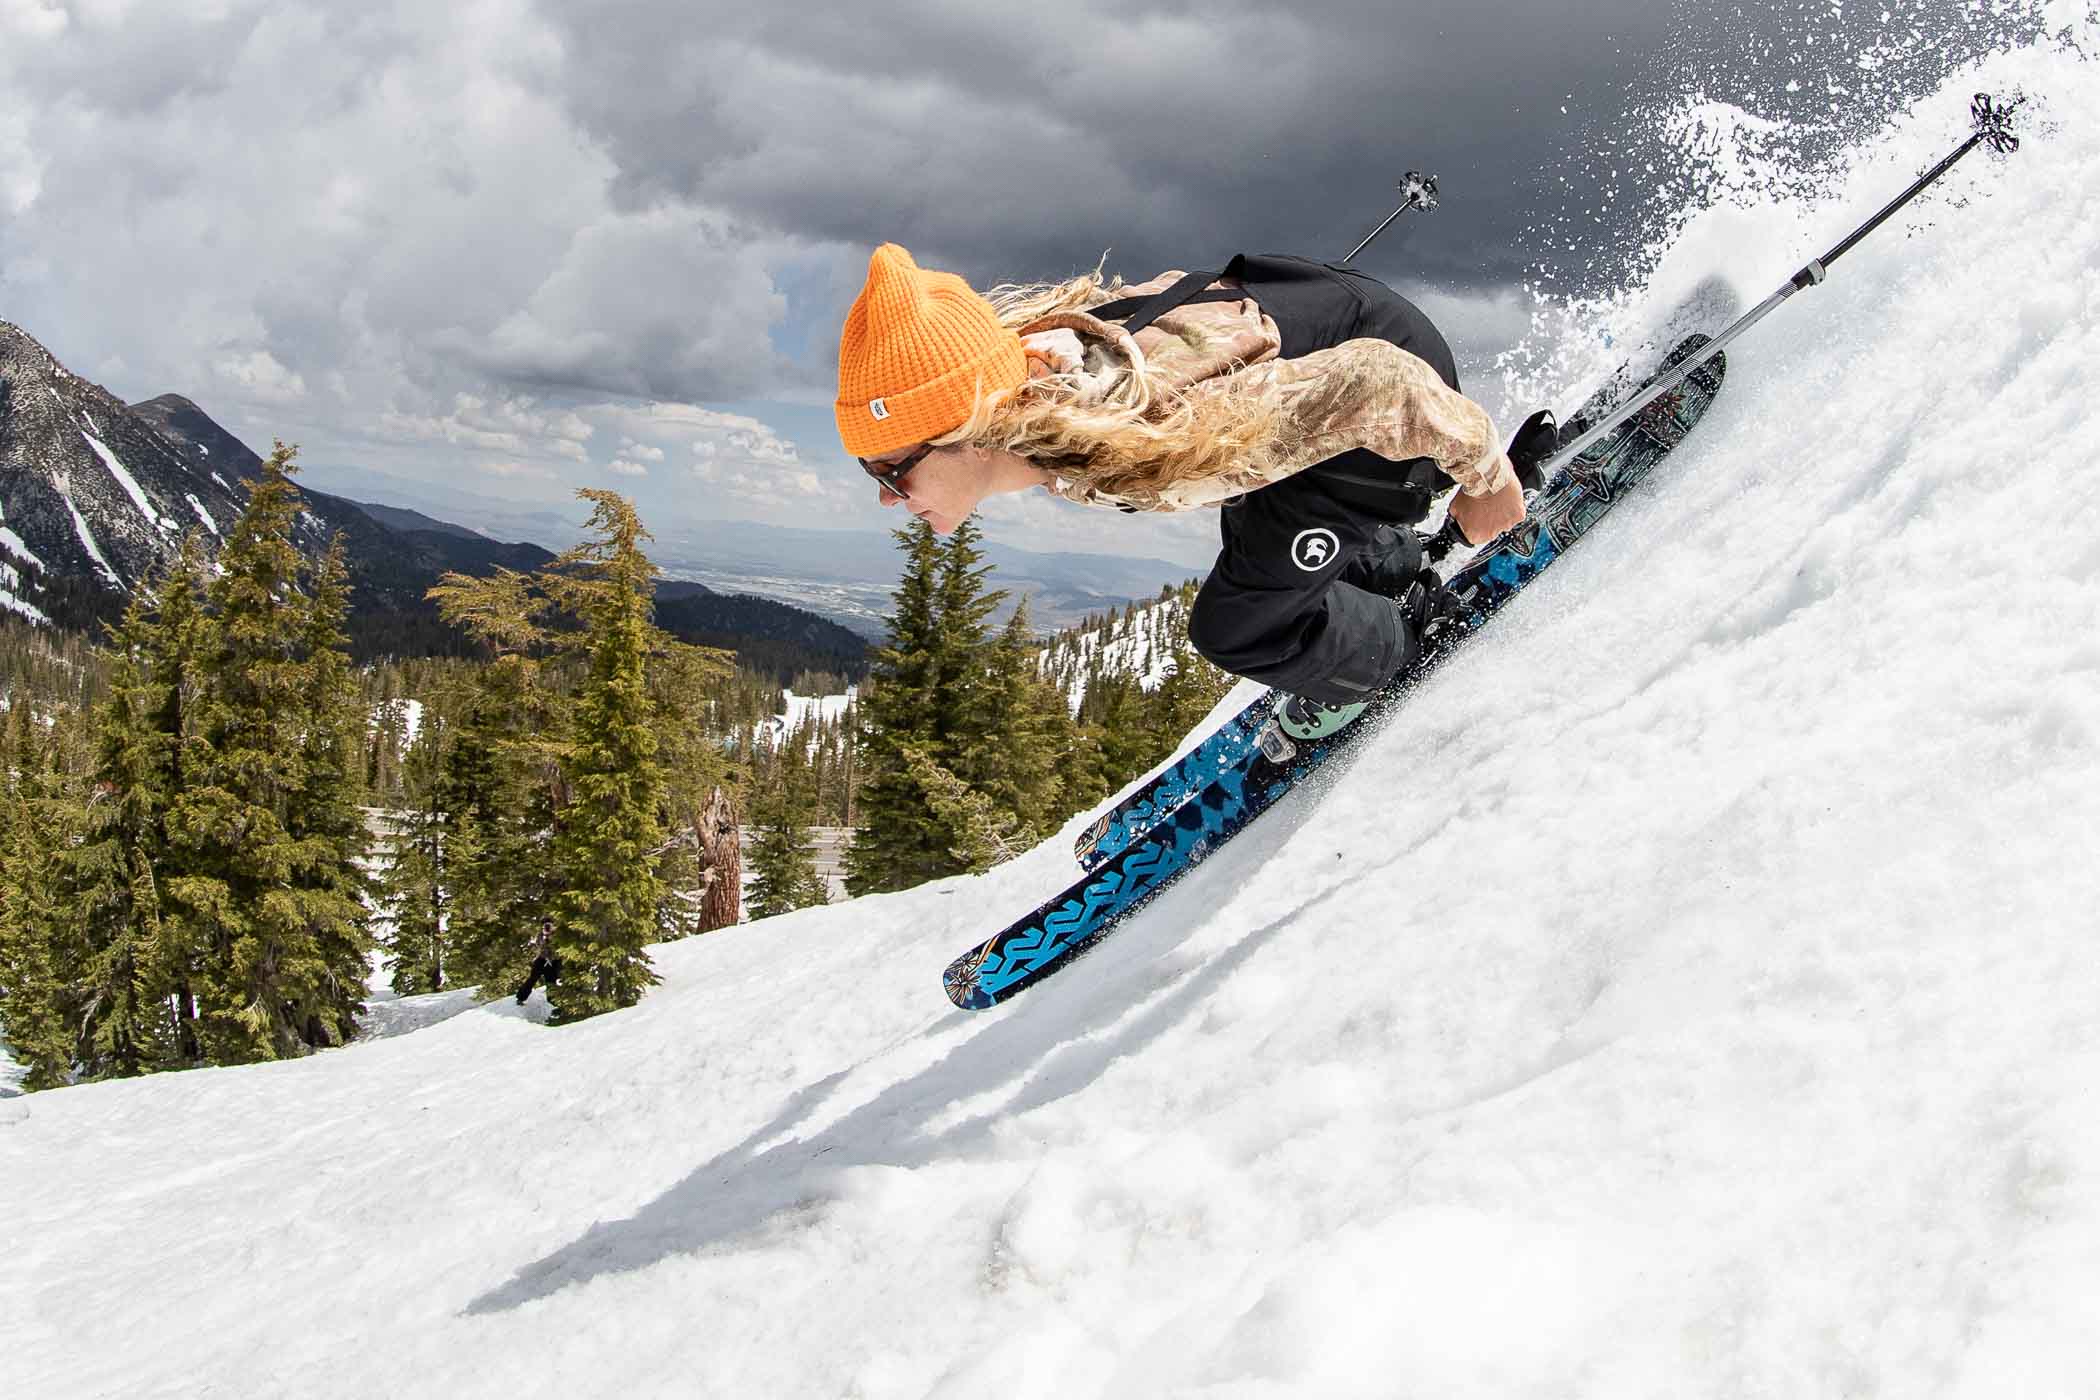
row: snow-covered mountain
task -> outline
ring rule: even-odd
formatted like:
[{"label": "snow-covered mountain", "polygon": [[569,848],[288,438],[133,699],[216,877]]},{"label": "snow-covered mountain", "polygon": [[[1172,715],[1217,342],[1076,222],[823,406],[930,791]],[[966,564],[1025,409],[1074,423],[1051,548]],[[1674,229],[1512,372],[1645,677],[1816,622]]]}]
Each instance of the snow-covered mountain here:
[{"label": "snow-covered mountain", "polygon": [[1092,675],[1132,676],[1143,690],[1156,690],[1171,669],[1176,646],[1186,643],[1189,601],[1179,589],[1147,602],[1135,602],[1085,620],[1080,626],[1059,632],[1047,641],[1038,655],[1039,673],[1063,687],[1075,712],[1083,700]]},{"label": "snow-covered mountain", "polygon": [[[0,321],[0,608],[41,623],[79,627],[117,616],[134,588],[174,553],[185,529],[201,529],[217,544],[238,516],[263,459],[189,400],[175,393],[128,406],[103,389],[72,374],[24,330]],[[529,572],[552,560],[554,553],[534,543],[503,543],[415,512],[371,507],[303,486],[297,544],[315,555],[341,532],[351,568],[351,642],[357,653],[420,653],[452,640],[424,594],[447,570],[482,576],[498,566]],[[769,599],[717,593],[697,583],[664,581],[657,596],[659,624],[687,640],[737,649],[759,668],[835,661],[843,670],[857,668],[867,649],[862,639],[822,617]]]},{"label": "snow-covered mountain", "polygon": [[[35,620],[73,627],[116,615],[134,588],[172,555],[185,531],[202,530],[211,544],[222,539],[242,509],[261,458],[179,394],[128,406],[101,387],[72,374],[25,330],[0,321],[0,606]],[[363,634],[402,629],[434,616],[422,594],[447,568],[480,574],[496,564],[529,570],[553,557],[538,545],[501,543],[445,530],[388,528],[346,499],[304,488],[297,543],[316,553],[338,532],[344,534],[351,564],[355,629]]]},{"label": "snow-covered mountain", "polygon": [[172,553],[185,529],[202,528],[218,537],[230,526],[246,499],[232,468],[173,441],[105,390],[72,374],[21,328],[0,320],[0,606],[42,622],[79,613],[106,613],[105,596],[124,596]]},{"label": "snow-covered mountain", "polygon": [[[2100,1374],[2100,865],[2089,857],[2100,822],[2100,476],[2088,467],[2100,399],[2100,126],[2100,69],[2037,49],[1964,73],[1854,158],[1814,207],[1754,201],[1695,219],[1649,286],[1605,327],[1620,346],[1711,274],[1756,301],[1955,142],[1971,91],[2023,84],[2048,102],[2012,165],[1974,157],[1938,195],[1732,349],[1727,389],[1692,441],[1316,791],[1298,793],[1070,971],[991,1014],[950,1010],[938,980],[951,955],[1072,876],[1067,833],[995,872],[736,928],[658,950],[664,981],[637,1009],[552,1031],[506,999],[406,1034],[302,1060],[0,1099],[0,1393],[46,1397],[306,1394],[342,1388],[427,1396],[1042,1397],[2085,1397]],[[1603,334],[1543,347],[1561,407],[1613,366]]]}]

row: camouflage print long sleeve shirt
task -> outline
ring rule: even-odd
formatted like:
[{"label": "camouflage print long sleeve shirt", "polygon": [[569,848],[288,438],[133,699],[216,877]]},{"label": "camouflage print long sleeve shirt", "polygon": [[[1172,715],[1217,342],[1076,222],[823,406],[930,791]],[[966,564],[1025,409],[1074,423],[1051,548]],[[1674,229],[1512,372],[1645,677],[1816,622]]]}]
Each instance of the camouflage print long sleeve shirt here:
[{"label": "camouflage print long sleeve shirt", "polygon": [[[1427,362],[1384,339],[1355,339],[1293,359],[1278,359],[1281,338],[1274,321],[1250,298],[1184,304],[1163,314],[1133,337],[1120,326],[1082,312],[1057,313],[1023,328],[1024,339],[1043,331],[1067,329],[1077,334],[1087,372],[1141,361],[1193,395],[1222,391],[1229,382],[1257,375],[1281,387],[1286,415],[1269,469],[1228,470],[1216,476],[1114,495],[1066,477],[1052,481],[1053,492],[1081,503],[1150,511],[1179,511],[1209,506],[1279,480],[1350,449],[1362,448],[1395,462],[1428,457],[1467,494],[1478,496],[1504,489],[1515,477],[1487,411],[1446,384]],[[1172,270],[1123,293],[1142,296],[1171,286],[1183,273]]]}]

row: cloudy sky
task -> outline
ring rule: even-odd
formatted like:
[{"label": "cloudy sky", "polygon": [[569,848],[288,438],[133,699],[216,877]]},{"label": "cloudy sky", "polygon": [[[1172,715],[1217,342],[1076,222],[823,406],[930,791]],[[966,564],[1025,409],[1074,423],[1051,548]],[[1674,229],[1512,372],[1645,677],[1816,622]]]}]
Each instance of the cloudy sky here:
[{"label": "cloudy sky", "polygon": [[[1605,279],[1636,240],[1654,184],[1684,165],[1655,116],[1695,93],[1834,132],[1872,120],[1913,83],[2024,18],[2015,0],[1781,0],[1739,5],[1638,0],[1347,0],[1343,3],[921,0],[892,5],[634,0],[0,0],[0,309],[75,369],[130,401],[179,391],[256,447],[297,441],[310,484],[563,544],[578,485],[631,492],[661,537],[700,518],[865,529],[881,517],[831,427],[837,329],[875,243],[891,239],[977,284],[1068,275],[1100,259],[1133,279],[1254,249],[1340,256],[1389,211],[1406,168],[1440,175],[1444,208],[1391,229],[1358,262],[1427,304],[1468,362],[1481,363],[1523,334],[1527,282],[1572,291]],[[1014,497],[989,522],[1009,543],[1205,560],[1212,521],[1135,521]]]}]

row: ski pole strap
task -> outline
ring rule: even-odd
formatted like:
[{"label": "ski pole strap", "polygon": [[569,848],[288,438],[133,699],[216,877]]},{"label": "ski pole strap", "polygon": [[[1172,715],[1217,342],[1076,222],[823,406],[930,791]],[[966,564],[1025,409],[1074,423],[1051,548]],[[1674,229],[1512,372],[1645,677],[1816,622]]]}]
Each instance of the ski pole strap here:
[{"label": "ski pole strap", "polygon": [[1468,545],[1456,521],[1447,516],[1438,530],[1432,535],[1418,537],[1422,545],[1425,561],[1431,565],[1438,565],[1457,548]]},{"label": "ski pole strap", "polygon": [[1142,296],[1129,296],[1084,310],[1103,320],[1120,319],[1125,330],[1133,335],[1167,312],[1187,303],[1246,299],[1248,294],[1244,289],[1226,288],[1207,290],[1212,282],[1227,276],[1238,277],[1244,264],[1244,255],[1236,255],[1222,270],[1189,272],[1162,291]]}]

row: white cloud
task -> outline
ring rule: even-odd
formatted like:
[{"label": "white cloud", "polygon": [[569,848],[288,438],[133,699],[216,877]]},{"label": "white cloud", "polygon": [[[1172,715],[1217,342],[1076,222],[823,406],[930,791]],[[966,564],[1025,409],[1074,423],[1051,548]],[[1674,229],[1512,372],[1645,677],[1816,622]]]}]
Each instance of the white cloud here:
[{"label": "white cloud", "polygon": [[29,40],[51,39],[67,28],[69,17],[67,11],[59,5],[45,0],[0,0],[0,35]]},{"label": "white cloud", "polygon": [[[30,146],[28,114],[17,105],[13,111],[8,105],[0,105],[0,210],[13,217],[23,214],[36,202],[42,189],[44,165]],[[0,104],[6,104],[8,99],[0,94]]]},{"label": "white cloud", "polygon": [[[8,314],[72,364],[125,366],[113,389],[134,400],[177,389],[226,424],[262,422],[301,440],[310,469],[335,458],[412,479],[521,463],[590,465],[594,426],[580,401],[712,384],[755,393],[777,359],[767,340],[783,309],[765,267],[779,245],[727,234],[704,210],[661,214],[610,207],[607,157],[563,110],[562,45],[533,0],[470,0],[454,7],[385,0],[357,7],[314,0],[191,0],[180,6],[100,0],[64,8],[33,0],[0,0],[0,260]],[[639,437],[621,459],[642,465],[661,444]]]},{"label": "white cloud", "polygon": [[638,462],[622,458],[618,458],[607,464],[607,470],[617,475],[634,476],[648,476],[648,467]]},{"label": "white cloud", "polygon": [[[691,467],[691,477],[707,485],[715,495],[739,499],[760,510],[790,506],[799,512],[816,507],[832,515],[855,512],[860,497],[846,481],[807,469],[795,470],[739,458],[719,460],[712,444],[704,444],[707,449]],[[804,523],[799,517],[781,523]]]},{"label": "white cloud", "polygon": [[221,356],[213,365],[214,372],[223,380],[240,388],[248,401],[269,404],[285,404],[303,398],[307,392],[303,376],[283,365],[269,351],[258,349],[246,353]]},{"label": "white cloud", "polygon": [[785,313],[785,300],[773,290],[767,244],[734,238],[721,220],[703,210],[656,207],[638,213],[604,212],[573,231],[557,260],[518,308],[486,331],[447,330],[436,343],[466,363],[512,380],[549,382],[614,393],[695,399],[759,397],[790,374],[792,369],[772,347],[768,331]]},{"label": "white cloud", "polygon": [[563,408],[543,408],[531,396],[517,396],[496,401],[464,392],[457,394],[448,413],[422,415],[388,411],[379,416],[380,429],[401,440],[451,444],[500,453],[551,456],[580,463],[589,461],[584,445],[597,430],[576,411]]},{"label": "white cloud", "polygon": [[790,466],[798,463],[799,457],[794,445],[768,435],[735,433],[717,440],[695,443],[692,448],[697,470],[718,461],[779,466]]},{"label": "white cloud", "polygon": [[757,439],[778,438],[771,426],[761,420],[745,415],[714,410],[689,402],[652,401],[640,404],[608,403],[594,407],[594,415],[635,440],[684,441],[712,441],[743,433]]},{"label": "white cloud", "polygon": [[1171,514],[1129,514],[1073,504],[1038,489],[990,498],[979,513],[990,537],[1030,550],[1109,554],[1164,559],[1189,566],[1192,574],[1207,570],[1217,555],[1220,528],[1216,511],[1202,510]]}]

